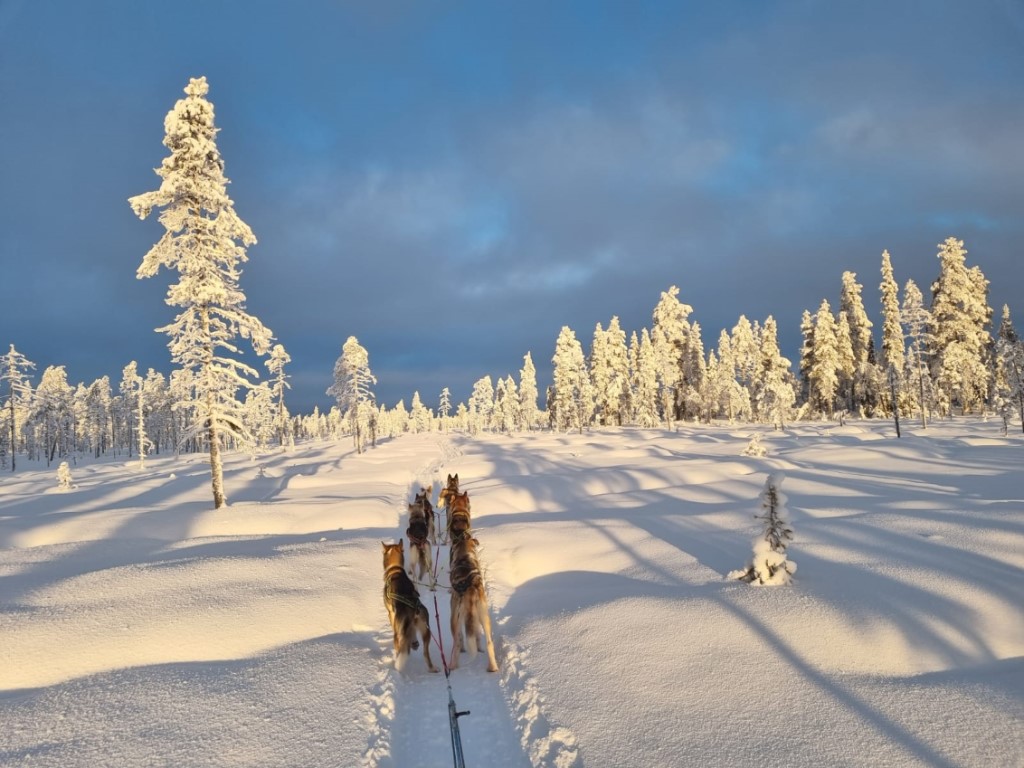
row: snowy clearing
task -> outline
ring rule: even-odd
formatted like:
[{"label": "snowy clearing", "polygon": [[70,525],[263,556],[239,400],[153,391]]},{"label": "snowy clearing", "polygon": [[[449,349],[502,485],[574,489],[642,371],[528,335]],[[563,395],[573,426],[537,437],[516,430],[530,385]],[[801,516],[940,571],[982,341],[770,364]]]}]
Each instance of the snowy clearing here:
[{"label": "snowy clearing", "polygon": [[[1002,437],[995,423],[956,420],[894,438],[887,423],[800,424],[780,434],[757,426],[682,427],[676,432],[632,429],[518,436],[405,435],[357,456],[346,443],[314,443],[259,458],[227,456],[225,481],[230,507],[213,512],[204,457],[148,457],[144,471],[125,458],[72,465],[73,489],[58,491],[57,468],[27,468],[0,480],[0,764],[6,766],[259,766],[404,768],[452,766],[444,674],[428,674],[420,653],[413,653],[404,674],[395,673],[382,591],[381,543],[403,535],[405,506],[417,488],[457,471],[469,494],[488,582],[500,672],[488,675],[483,653],[451,674],[458,709],[467,766],[474,768],[793,765],[1024,766],[1024,489],[1021,436]],[[749,560],[760,493],[769,472],[781,472],[794,539],[788,554],[799,566],[792,586],[756,588],[724,578]],[[451,648],[444,577],[437,595],[445,651]],[[765,457],[743,456],[753,431],[761,432]],[[433,618],[434,593],[420,589]]]}]

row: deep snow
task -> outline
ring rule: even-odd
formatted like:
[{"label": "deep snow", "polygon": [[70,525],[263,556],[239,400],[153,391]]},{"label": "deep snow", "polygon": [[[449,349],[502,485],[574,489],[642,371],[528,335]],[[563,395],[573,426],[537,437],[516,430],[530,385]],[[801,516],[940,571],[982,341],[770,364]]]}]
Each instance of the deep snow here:
[{"label": "deep snow", "polygon": [[[58,491],[55,466],[0,476],[0,766],[301,766],[450,767],[446,680],[413,655],[403,676],[393,670],[382,592],[381,540],[396,540],[405,529],[403,512],[415,489],[457,471],[469,493],[487,574],[500,672],[488,675],[483,653],[450,675],[463,738],[469,768],[669,766],[1024,766],[1024,484],[1021,436],[1002,437],[995,422],[955,420],[895,437],[887,423],[803,424],[778,433],[759,427],[681,427],[675,432],[630,429],[522,436],[406,435],[357,456],[347,443],[315,443],[261,457],[228,456],[226,484],[231,507],[213,512],[204,457],[149,457],[143,470],[124,458],[72,465],[74,489]],[[767,473],[781,472],[795,539],[788,553],[799,566],[792,586],[755,588],[724,577],[748,562]],[[446,653],[450,647],[443,571],[439,591],[420,590],[433,617],[436,593]],[[743,456],[753,431],[761,432],[767,457]]]}]

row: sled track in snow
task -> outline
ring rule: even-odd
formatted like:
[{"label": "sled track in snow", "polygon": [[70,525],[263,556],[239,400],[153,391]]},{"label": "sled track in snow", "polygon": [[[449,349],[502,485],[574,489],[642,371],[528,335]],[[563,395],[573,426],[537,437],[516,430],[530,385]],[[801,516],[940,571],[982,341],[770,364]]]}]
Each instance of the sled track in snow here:
[{"label": "sled track in snow", "polygon": [[[553,726],[546,717],[536,683],[526,670],[525,661],[528,655],[500,636],[501,617],[492,617],[494,640],[500,667],[498,674],[486,672],[486,655],[482,649],[472,660],[464,651],[459,668],[451,672],[452,695],[459,710],[471,712],[459,721],[466,768],[582,768],[574,735],[567,729]],[[440,768],[453,764],[448,714],[448,694],[444,672],[428,673],[421,649],[412,653],[402,674],[394,669],[390,627],[375,635],[379,665],[377,681],[369,692],[368,737],[363,768]],[[433,638],[431,654],[436,666],[442,667],[435,607],[440,619],[440,637],[450,664],[450,602],[447,571],[448,546],[434,547],[431,554],[438,560],[436,592],[420,584],[421,599],[430,612]],[[450,464],[463,454],[447,436],[438,436],[438,457],[413,474],[406,498],[395,500],[402,513],[396,537],[403,536],[406,504],[420,487],[434,484],[435,496],[441,482],[441,471],[458,471]]]}]

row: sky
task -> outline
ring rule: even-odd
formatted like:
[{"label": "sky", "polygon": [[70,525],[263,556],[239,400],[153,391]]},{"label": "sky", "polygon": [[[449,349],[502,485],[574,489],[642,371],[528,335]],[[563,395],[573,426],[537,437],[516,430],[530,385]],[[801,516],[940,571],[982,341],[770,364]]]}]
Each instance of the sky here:
[{"label": "sky", "polygon": [[72,384],[109,375],[116,386],[128,361],[169,374],[173,367],[164,335],[153,332],[176,314],[163,300],[174,275],[136,279],[141,258],[163,233],[155,218],[137,220],[126,198],[157,188],[165,116],[192,77],[207,76],[235,210],[257,235],[241,279],[249,311],[269,326],[291,355],[292,413],[329,407],[333,365],[351,334],[368,350],[380,400],[389,407],[417,392],[433,408],[443,387],[464,401],[479,377],[516,377],[530,351],[544,390],[559,329],[570,326],[588,350],[595,326],[617,316],[628,334],[648,326],[660,293],[677,284],[708,349],[740,318],[776,317],[784,355],[797,362],[801,313],[838,300],[843,271],[856,271],[877,336],[881,252],[889,249],[898,283],[913,279],[925,290],[938,273],[937,244],[955,235],[991,282],[990,305],[1024,313],[1020,251],[1024,242],[1024,5],[1013,0],[812,2],[338,2],[68,0],[0,0],[0,347],[11,343],[38,366],[65,365]]}]

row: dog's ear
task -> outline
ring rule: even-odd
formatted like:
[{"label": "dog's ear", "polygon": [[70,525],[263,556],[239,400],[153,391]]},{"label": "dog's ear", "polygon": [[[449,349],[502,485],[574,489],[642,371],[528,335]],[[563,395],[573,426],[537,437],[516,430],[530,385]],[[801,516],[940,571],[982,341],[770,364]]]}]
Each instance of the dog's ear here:
[{"label": "dog's ear", "polygon": [[455,483],[458,484],[459,482],[459,478],[458,473],[456,473],[453,478]]},{"label": "dog's ear", "polygon": [[386,552],[387,551],[387,547],[388,545],[383,541],[381,541],[382,546],[382,550]]},{"label": "dog's ear", "polygon": [[404,551],[404,539],[399,538],[398,547],[399,551],[405,552]]}]

